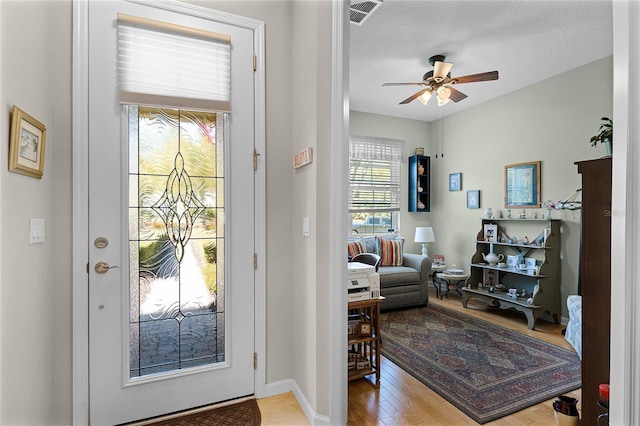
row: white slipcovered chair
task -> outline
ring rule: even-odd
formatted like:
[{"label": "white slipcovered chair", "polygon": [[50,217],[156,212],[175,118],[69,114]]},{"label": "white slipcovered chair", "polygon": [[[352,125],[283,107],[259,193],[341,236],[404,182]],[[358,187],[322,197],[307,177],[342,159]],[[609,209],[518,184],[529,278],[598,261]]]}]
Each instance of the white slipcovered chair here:
[{"label": "white slipcovered chair", "polygon": [[573,347],[581,360],[582,358],[582,297],[579,295],[571,295],[567,297],[567,305],[569,316],[569,321],[566,328],[565,334],[565,338]]}]

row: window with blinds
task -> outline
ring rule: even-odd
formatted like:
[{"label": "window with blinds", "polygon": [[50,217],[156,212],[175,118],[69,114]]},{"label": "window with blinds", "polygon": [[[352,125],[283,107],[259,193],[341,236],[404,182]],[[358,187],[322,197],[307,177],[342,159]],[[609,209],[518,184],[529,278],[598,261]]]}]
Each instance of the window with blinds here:
[{"label": "window with blinds", "polygon": [[352,234],[366,234],[387,233],[398,227],[397,218],[400,207],[400,170],[403,148],[403,141],[390,139],[359,136],[351,136],[349,146],[350,161],[349,166],[349,210],[352,226]]}]

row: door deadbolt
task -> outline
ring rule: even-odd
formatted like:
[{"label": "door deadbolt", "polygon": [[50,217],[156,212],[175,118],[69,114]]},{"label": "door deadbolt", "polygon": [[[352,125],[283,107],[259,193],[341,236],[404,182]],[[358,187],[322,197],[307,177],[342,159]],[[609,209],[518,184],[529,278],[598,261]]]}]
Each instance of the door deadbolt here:
[{"label": "door deadbolt", "polygon": [[100,249],[105,248],[108,244],[108,239],[104,237],[99,237],[95,239],[94,243],[95,247],[100,248]]}]

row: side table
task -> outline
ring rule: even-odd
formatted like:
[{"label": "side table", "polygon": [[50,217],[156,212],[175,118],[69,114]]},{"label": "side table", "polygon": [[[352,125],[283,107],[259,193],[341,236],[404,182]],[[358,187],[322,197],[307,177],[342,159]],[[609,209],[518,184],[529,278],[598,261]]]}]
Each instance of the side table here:
[{"label": "side table", "polygon": [[[449,285],[455,285],[456,289],[456,292],[462,296],[461,287],[463,287],[466,281],[470,274],[449,273],[445,271],[446,272],[439,272],[435,274],[434,282],[437,283],[437,290],[439,290],[439,296],[442,301],[444,296],[448,296],[449,290]],[[444,286],[444,294],[443,294],[441,286]]]},{"label": "side table", "polygon": [[443,272],[448,268],[445,264],[432,264],[430,270],[428,274],[433,286],[436,290],[436,297],[440,297],[440,286],[436,284],[435,275],[436,273]]}]

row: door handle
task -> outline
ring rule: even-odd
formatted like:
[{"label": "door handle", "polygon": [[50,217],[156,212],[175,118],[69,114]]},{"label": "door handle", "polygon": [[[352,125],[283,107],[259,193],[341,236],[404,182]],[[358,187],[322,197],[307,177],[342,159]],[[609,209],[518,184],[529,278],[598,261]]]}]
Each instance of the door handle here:
[{"label": "door handle", "polygon": [[98,274],[104,274],[110,270],[111,269],[120,268],[117,265],[111,266],[107,263],[102,261],[95,264],[94,269]]}]

